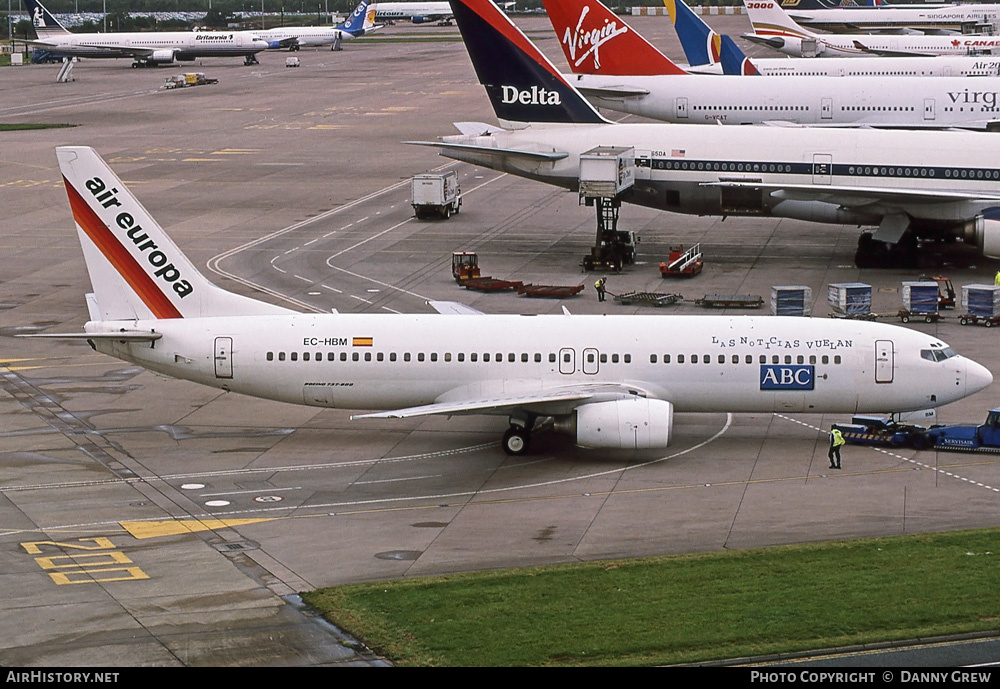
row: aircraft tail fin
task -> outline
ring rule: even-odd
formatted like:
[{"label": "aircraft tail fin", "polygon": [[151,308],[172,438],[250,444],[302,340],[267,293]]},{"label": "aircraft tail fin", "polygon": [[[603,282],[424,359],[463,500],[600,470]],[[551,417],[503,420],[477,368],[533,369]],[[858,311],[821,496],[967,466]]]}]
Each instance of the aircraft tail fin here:
[{"label": "aircraft tail fin", "polygon": [[57,156],[94,291],[88,305],[93,320],[136,320],[290,313],[287,309],[223,290],[206,279],[172,241],[123,183],[91,147],[68,146],[56,148]]},{"label": "aircraft tail fin", "polygon": [[69,34],[71,32],[63,26],[38,0],[25,0],[25,4],[38,38],[42,40],[49,36]]},{"label": "aircraft tail fin", "polygon": [[721,47],[721,60],[723,68],[723,73],[729,75],[740,75],[747,76],[760,74],[752,62],[735,43],[729,36],[722,36]]},{"label": "aircraft tail fin", "polygon": [[755,34],[762,36],[792,36],[802,38],[810,38],[816,35],[795,22],[775,0],[743,0],[750,21]]},{"label": "aircraft tail fin", "polygon": [[572,72],[579,74],[595,74],[617,76],[684,74],[687,73],[674,63],[598,0],[542,0],[548,15]]},{"label": "aircraft tail fin", "polygon": [[373,28],[374,10],[369,13],[368,6],[368,0],[361,0],[349,17],[341,24],[335,28],[353,35],[360,35]]},{"label": "aircraft tail fin", "polygon": [[454,15],[481,84],[485,87],[497,117],[503,122],[514,123],[603,124],[608,123],[559,72],[556,68],[525,36],[491,0],[452,0]]},{"label": "aircraft tail fin", "polygon": [[720,62],[721,38],[714,30],[697,15],[681,0],[663,0],[685,54],[686,59],[691,66],[698,66],[715,65]]}]

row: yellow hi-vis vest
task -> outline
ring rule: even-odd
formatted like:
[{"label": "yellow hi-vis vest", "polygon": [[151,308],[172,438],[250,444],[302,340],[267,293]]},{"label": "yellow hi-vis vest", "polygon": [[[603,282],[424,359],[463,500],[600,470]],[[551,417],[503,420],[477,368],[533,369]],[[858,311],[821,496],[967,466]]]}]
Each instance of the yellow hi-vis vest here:
[{"label": "yellow hi-vis vest", "polygon": [[831,433],[833,437],[832,446],[834,447],[838,447],[846,444],[846,441],[843,437],[842,432],[838,429],[834,429]]}]

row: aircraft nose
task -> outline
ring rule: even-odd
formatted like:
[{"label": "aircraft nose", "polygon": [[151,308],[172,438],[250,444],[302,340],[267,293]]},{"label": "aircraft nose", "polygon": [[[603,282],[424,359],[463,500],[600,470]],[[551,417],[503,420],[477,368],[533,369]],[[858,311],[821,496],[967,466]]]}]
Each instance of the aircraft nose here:
[{"label": "aircraft nose", "polygon": [[992,384],[993,380],[993,375],[987,368],[976,362],[971,360],[967,360],[966,373],[966,386],[967,394],[973,394],[986,388]]}]

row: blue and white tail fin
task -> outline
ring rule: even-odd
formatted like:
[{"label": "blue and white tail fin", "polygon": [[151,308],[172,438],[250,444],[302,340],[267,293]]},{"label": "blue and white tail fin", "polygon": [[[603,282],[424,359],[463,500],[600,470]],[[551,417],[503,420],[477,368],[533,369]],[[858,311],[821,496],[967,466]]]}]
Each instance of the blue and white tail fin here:
[{"label": "blue and white tail fin", "polygon": [[697,15],[681,0],[663,0],[685,54],[688,63],[693,67],[711,66],[719,64],[721,51],[721,36],[717,33]]},{"label": "blue and white tail fin", "polygon": [[595,124],[608,122],[566,80],[555,67],[524,35],[491,0],[451,0],[454,15],[481,84],[485,87],[497,117],[504,123],[524,123]]},{"label": "blue and white tail fin", "polygon": [[338,29],[353,36],[360,36],[370,31],[374,30],[374,23],[375,9],[368,10],[369,0],[362,0],[357,6],[346,21],[336,27]]},{"label": "blue and white tail fin", "polygon": [[44,40],[46,37],[63,35],[71,33],[37,0],[25,0],[26,7],[39,40]]},{"label": "blue and white tail fin", "polygon": [[206,279],[172,241],[115,174],[91,147],[57,147],[57,156],[94,291],[88,302],[92,320],[138,320],[290,313],[289,310],[223,290]]},{"label": "blue and white tail fin", "polygon": [[730,37],[723,35],[721,43],[722,47],[720,55],[724,74],[729,75],[742,75],[744,76],[759,75],[758,71],[752,62],[735,43]]}]

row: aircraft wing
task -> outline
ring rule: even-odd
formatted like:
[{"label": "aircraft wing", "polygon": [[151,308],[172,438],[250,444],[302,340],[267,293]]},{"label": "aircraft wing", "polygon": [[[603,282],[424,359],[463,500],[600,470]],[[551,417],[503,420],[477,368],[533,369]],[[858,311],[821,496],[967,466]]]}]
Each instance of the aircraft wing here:
[{"label": "aircraft wing", "polygon": [[493,395],[488,397],[451,401],[374,413],[352,415],[351,419],[376,418],[407,418],[432,415],[494,414],[505,415],[520,411],[527,411],[542,416],[564,415],[584,403],[590,402],[632,398],[643,392],[631,387],[615,384],[596,384],[560,387],[556,389],[519,393]]},{"label": "aircraft wing", "polygon": [[783,199],[817,201],[835,204],[850,208],[857,208],[879,204],[889,204],[896,206],[916,204],[921,205],[929,205],[953,202],[1000,202],[1000,193],[982,193],[978,194],[958,192],[914,189],[888,189],[877,187],[859,187],[828,185],[786,185],[766,184],[750,181],[722,181],[705,183],[705,186],[755,188],[769,191],[773,197]]},{"label": "aircraft wing", "polygon": [[895,50],[875,49],[869,48],[860,41],[856,40],[852,42],[856,50],[869,54],[886,57],[926,57],[932,54],[925,51],[915,51]]},{"label": "aircraft wing", "polygon": [[649,95],[649,90],[635,87],[630,87],[625,85],[605,86],[583,86],[576,83],[577,90],[585,96],[592,97],[617,98],[640,97]]},{"label": "aircraft wing", "polygon": [[151,331],[121,331],[117,332],[83,333],[44,333],[20,334],[16,337],[31,338],[70,339],[123,341],[154,342],[162,338],[162,333]]},{"label": "aircraft wing", "polygon": [[458,315],[485,315],[484,312],[467,305],[459,302],[431,300],[426,302],[439,313],[443,314]]},{"label": "aircraft wing", "polygon": [[451,142],[405,141],[404,144],[427,146],[461,151],[492,156],[499,158],[525,158],[536,162],[541,161],[556,161],[567,157],[569,153],[562,151],[535,151],[484,146]]}]

